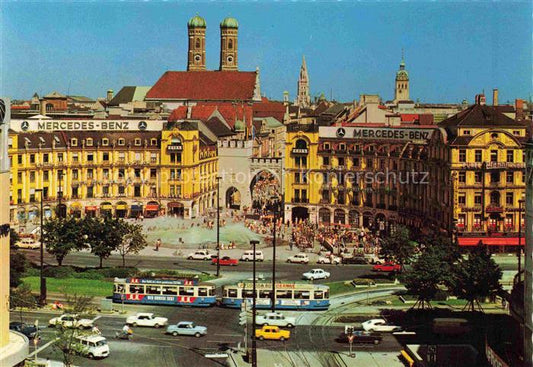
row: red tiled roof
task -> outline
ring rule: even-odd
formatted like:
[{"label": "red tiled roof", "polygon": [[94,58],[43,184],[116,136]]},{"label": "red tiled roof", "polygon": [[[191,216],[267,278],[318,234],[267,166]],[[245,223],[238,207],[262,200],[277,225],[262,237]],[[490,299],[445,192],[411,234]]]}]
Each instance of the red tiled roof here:
[{"label": "red tiled roof", "polygon": [[265,97],[263,97],[261,102],[253,104],[253,117],[274,117],[279,121],[283,121],[286,109],[285,105],[281,102],[276,102],[270,101]]},{"label": "red tiled roof", "polygon": [[224,71],[166,71],[149,91],[146,95],[146,99],[210,100],[252,100],[254,93],[256,78],[256,72]]},{"label": "red tiled roof", "polygon": [[418,121],[419,119],[419,115],[417,114],[401,114],[401,121],[404,122],[411,122]]},{"label": "red tiled roof", "polygon": [[12,105],[11,108],[13,110],[21,110],[30,109],[30,106],[28,105]]},{"label": "red tiled roof", "polygon": [[[206,121],[211,117],[214,112],[217,111],[221,114],[229,126],[233,128],[236,120],[242,120],[244,116],[249,127],[253,117],[253,111],[252,106],[239,104],[225,103],[222,102],[218,103],[211,103],[205,102],[191,107],[191,119]],[[187,106],[181,106],[173,110],[168,119],[169,122],[186,119],[188,108]]]}]

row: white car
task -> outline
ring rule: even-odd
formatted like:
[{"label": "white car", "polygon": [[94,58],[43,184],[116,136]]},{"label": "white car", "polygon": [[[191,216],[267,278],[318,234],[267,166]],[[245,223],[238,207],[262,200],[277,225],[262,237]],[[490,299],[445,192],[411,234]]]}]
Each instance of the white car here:
[{"label": "white car", "polygon": [[395,332],[403,330],[400,326],[388,324],[385,319],[372,319],[362,323],[362,326],[365,331],[389,332]]},{"label": "white car", "polygon": [[77,328],[81,329],[88,328],[92,328],[94,320],[86,319],[79,319],[78,315],[72,314],[65,314],[58,317],[55,317],[49,320],[49,326],[54,327],[60,325],[67,328]]},{"label": "white car", "polygon": [[157,317],[152,313],[138,313],[133,316],[129,316],[126,320],[126,324],[134,326],[142,326],[153,327],[158,328],[162,326],[166,326],[168,323],[168,319],[163,317]]},{"label": "white car", "polygon": [[309,262],[309,258],[307,254],[303,253],[299,253],[289,257],[287,260],[288,263],[295,263],[308,264]]},{"label": "white car", "polygon": [[91,335],[89,336],[79,336],[75,339],[81,344],[80,354],[87,357],[91,359],[98,358],[104,358],[109,356],[109,347],[106,338],[99,335]]},{"label": "white car", "polygon": [[22,238],[18,241],[15,243],[16,248],[29,249],[39,249],[40,247],[40,242],[28,237],[24,237],[26,238]]},{"label": "white car", "polygon": [[278,312],[272,312],[257,316],[256,324],[262,326],[273,326],[286,327],[291,328],[295,326],[296,322],[294,317],[285,317],[282,313]]},{"label": "white car", "polygon": [[198,250],[194,252],[189,254],[187,257],[187,259],[192,260],[211,260],[211,255],[208,250]]},{"label": "white car", "polygon": [[303,279],[310,280],[322,279],[326,279],[330,277],[330,273],[325,271],[322,269],[313,269],[309,271],[304,273],[303,274]]},{"label": "white car", "polygon": [[322,256],[318,258],[317,263],[318,264],[340,264],[342,261],[343,260],[339,257],[335,256]]},{"label": "white car", "polygon": [[[242,255],[240,259],[242,261],[253,261],[253,250],[246,250]],[[256,261],[264,261],[264,255],[262,251],[260,251],[256,250]]]}]

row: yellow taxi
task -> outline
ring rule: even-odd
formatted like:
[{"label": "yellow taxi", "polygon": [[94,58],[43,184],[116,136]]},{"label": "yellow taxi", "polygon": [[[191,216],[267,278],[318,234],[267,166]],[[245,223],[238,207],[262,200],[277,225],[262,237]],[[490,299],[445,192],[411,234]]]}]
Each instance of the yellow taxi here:
[{"label": "yellow taxi", "polygon": [[255,336],[261,340],[267,339],[272,340],[279,340],[283,341],[290,338],[290,331],[286,330],[283,330],[276,326],[269,326],[265,325],[260,329],[255,329]]}]

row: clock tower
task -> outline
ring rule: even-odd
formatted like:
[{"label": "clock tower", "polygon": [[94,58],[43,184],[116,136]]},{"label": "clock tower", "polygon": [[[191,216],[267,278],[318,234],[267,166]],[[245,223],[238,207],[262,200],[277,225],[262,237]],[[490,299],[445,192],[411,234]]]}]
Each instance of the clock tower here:
[{"label": "clock tower", "polygon": [[395,92],[394,103],[398,103],[398,101],[409,101],[409,76],[407,70],[405,70],[405,65],[404,56],[402,50],[402,59],[400,63],[400,67],[396,74],[395,85]]},{"label": "clock tower", "polygon": [[236,19],[231,17],[226,17],[220,24],[221,37],[220,60],[220,71],[238,71],[238,23]]},{"label": "clock tower", "polygon": [[188,36],[189,40],[188,55],[188,60],[187,71],[201,71],[206,70],[205,40],[206,23],[204,19],[198,15],[196,15],[188,21]]}]

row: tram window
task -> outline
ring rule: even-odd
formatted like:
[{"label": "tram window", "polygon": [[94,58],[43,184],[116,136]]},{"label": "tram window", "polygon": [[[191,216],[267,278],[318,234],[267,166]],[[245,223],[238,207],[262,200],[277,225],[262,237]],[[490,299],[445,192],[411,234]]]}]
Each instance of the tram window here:
[{"label": "tram window", "polygon": [[147,286],[146,289],[146,293],[149,294],[161,294],[161,287],[159,286]]},{"label": "tram window", "polygon": [[325,291],[325,296],[323,296],[327,299],[329,299],[329,291]]},{"label": "tram window", "polygon": [[294,291],[294,298],[297,299],[310,299],[310,292],[306,291]]},{"label": "tram window", "polygon": [[259,293],[259,298],[267,298],[267,299],[271,298],[271,291],[269,290],[261,290]]},{"label": "tram window", "polygon": [[179,290],[179,295],[182,296],[192,296],[194,293],[194,288],[192,287],[180,287]]},{"label": "tram window", "polygon": [[116,284],[115,283],[114,288],[115,293],[124,293],[124,289],[125,290],[124,284]]},{"label": "tram window", "polygon": [[237,289],[230,289],[225,291],[229,292],[228,293],[227,296],[233,298],[237,298],[238,294],[237,293]]},{"label": "tram window", "polygon": [[209,292],[209,296],[215,296],[215,290],[212,286],[211,288],[208,288]]},{"label": "tram window", "polygon": [[177,288],[175,287],[163,287],[162,290],[162,294],[169,295],[177,295]]},{"label": "tram window", "polygon": [[207,288],[201,287],[199,287],[198,290],[198,296],[207,296],[208,294]]},{"label": "tram window", "polygon": [[129,292],[132,293],[136,293],[140,294],[144,293],[144,286],[142,285],[130,285],[129,288]]},{"label": "tram window", "polygon": [[252,298],[253,296],[253,290],[243,290],[243,298]]},{"label": "tram window", "polygon": [[280,290],[276,290],[276,298],[281,298],[279,299],[286,298],[284,299],[291,298],[292,298],[292,291]]},{"label": "tram window", "polygon": [[324,297],[324,292],[322,291],[315,291],[314,294],[314,299],[323,299]]}]

